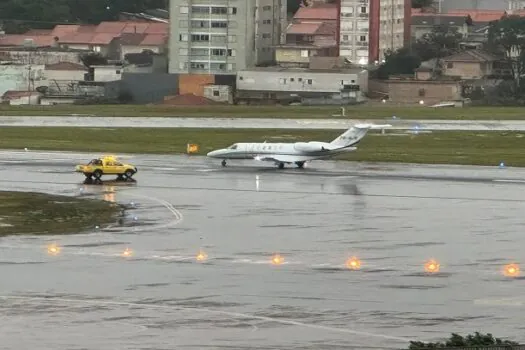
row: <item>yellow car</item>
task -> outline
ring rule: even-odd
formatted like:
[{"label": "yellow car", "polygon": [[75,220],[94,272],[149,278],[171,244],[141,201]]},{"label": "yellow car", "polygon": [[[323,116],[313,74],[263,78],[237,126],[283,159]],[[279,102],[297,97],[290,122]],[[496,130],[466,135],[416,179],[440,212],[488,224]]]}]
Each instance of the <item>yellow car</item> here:
[{"label": "yellow car", "polygon": [[104,157],[93,159],[86,165],[77,165],[74,171],[83,173],[86,177],[86,183],[93,181],[100,183],[102,175],[117,175],[117,181],[129,181],[133,180],[132,177],[137,171],[136,166],[119,162],[115,156],[104,156]]}]

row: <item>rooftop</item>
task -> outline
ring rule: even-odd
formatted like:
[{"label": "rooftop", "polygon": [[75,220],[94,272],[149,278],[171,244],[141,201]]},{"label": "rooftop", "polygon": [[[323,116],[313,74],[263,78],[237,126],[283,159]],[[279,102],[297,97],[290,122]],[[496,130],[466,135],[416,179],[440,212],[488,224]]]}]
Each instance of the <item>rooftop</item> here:
[{"label": "rooftop", "polygon": [[286,31],[286,34],[293,34],[314,35],[336,35],[336,25],[331,23],[324,22],[318,23],[309,23],[303,22],[305,23],[293,23],[289,25]]},{"label": "rooftop", "polygon": [[80,64],[69,62],[59,62],[55,64],[49,64],[45,65],[45,69],[48,70],[70,71],[82,71],[87,70],[85,66]]},{"label": "rooftop", "polygon": [[467,51],[459,52],[459,53],[443,58],[443,61],[456,62],[491,62],[499,60],[499,58],[489,53],[482,50],[469,50]]},{"label": "rooftop", "polygon": [[306,7],[300,7],[293,17],[293,19],[298,21],[309,20],[316,20],[320,21],[327,20],[331,20],[336,21],[338,17],[338,10],[336,5],[326,4],[322,6]]}]

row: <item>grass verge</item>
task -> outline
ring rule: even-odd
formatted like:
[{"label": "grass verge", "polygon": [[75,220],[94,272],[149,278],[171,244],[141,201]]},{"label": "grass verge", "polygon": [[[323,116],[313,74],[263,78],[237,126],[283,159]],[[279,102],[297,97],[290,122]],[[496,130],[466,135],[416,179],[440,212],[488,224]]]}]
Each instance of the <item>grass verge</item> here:
[{"label": "grass verge", "polygon": [[336,106],[237,106],[233,105],[205,106],[177,106],[155,105],[67,105],[45,106],[17,106],[1,105],[0,110],[0,116],[64,116],[74,114],[113,117],[211,117],[256,118],[302,118],[377,119],[390,118],[394,115],[399,118],[406,119],[480,120],[502,120],[507,119],[524,120],[525,116],[521,107],[490,107],[436,108],[413,106],[368,106],[364,105],[354,106],[346,106],[345,117],[335,116],[341,114],[341,109]]},{"label": "grass verge", "polygon": [[0,236],[30,234],[40,235],[45,234],[69,234],[83,231],[98,225],[103,225],[116,221],[116,215],[121,211],[114,203],[91,199],[80,199],[71,197],[31,192],[14,192],[0,191]]},{"label": "grass verge", "polygon": [[[20,127],[0,127],[0,148],[9,149],[52,150],[95,152],[94,156],[101,153],[126,153],[171,154],[185,153],[187,143],[194,143],[200,146],[199,154],[203,155],[214,149],[222,148],[237,142],[288,142],[316,140],[321,141],[329,141],[341,134],[343,130],[224,129],[158,128],[128,128],[106,129],[86,128]],[[525,140],[522,133],[516,132],[454,132],[448,131],[417,134],[419,135],[396,133],[390,130],[384,135],[372,130],[360,143],[357,151],[340,156],[336,159],[359,161],[397,162],[443,164],[497,165],[503,160],[508,166],[525,166],[525,156],[522,151]]]}]

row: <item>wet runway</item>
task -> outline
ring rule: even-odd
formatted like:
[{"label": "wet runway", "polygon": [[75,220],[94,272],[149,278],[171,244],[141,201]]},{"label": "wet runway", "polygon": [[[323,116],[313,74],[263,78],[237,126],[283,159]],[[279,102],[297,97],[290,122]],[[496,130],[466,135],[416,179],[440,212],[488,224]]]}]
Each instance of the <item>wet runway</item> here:
[{"label": "wet runway", "polygon": [[259,129],[263,128],[276,129],[347,129],[351,123],[359,123],[390,124],[392,130],[446,131],[525,131],[525,120],[431,120],[427,119],[417,120],[404,119],[400,116],[387,116],[383,119],[363,120],[351,115],[346,119],[333,119],[329,118],[307,119],[265,118],[188,118],[178,117],[174,118],[166,117],[101,117],[85,115],[81,116],[0,116],[0,126],[41,127],[78,127],[149,128],[238,128]]},{"label": "wet runway", "polygon": [[[404,348],[411,339],[430,341],[456,333],[488,332],[503,338],[521,341],[524,279],[504,277],[501,271],[505,264],[525,261],[523,228],[525,170],[509,168],[505,169],[476,167],[314,162],[306,168],[279,170],[265,163],[237,162],[223,169],[216,160],[184,156],[123,156],[138,167],[137,184],[128,186],[86,186],[72,170],[75,163],[88,161],[94,155],[45,152],[0,152],[0,188],[104,198],[130,206],[123,224],[67,237],[6,237],[0,239],[1,310],[0,349],[26,348],[31,349],[331,349]],[[424,273],[424,263],[432,257],[441,264],[438,274]],[[351,255],[361,259],[360,270],[347,269],[344,264]],[[62,249],[58,256],[47,255],[46,246],[54,242]],[[273,266],[270,259],[279,252],[285,263]],[[208,256],[202,262],[195,259],[200,249]],[[127,247],[133,251],[132,256],[120,256]]]}]

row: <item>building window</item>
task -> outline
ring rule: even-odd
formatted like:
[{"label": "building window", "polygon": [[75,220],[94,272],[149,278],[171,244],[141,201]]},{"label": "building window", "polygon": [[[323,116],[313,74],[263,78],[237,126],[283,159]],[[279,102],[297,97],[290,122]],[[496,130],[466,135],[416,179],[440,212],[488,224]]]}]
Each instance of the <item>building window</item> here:
[{"label": "building window", "polygon": [[228,23],[226,22],[212,22],[211,25],[212,28],[226,28],[228,27]]},{"label": "building window", "polygon": [[184,42],[188,41],[188,34],[180,34],[179,37],[179,41],[183,41]]},{"label": "building window", "polygon": [[360,8],[360,13],[365,14],[367,13],[367,7],[364,6]]},{"label": "building window", "polygon": [[263,6],[263,11],[270,11],[271,10],[271,6]]},{"label": "building window", "polygon": [[301,50],[301,57],[309,57],[309,51],[307,50]]},{"label": "building window", "polygon": [[228,42],[232,43],[236,42],[236,36],[234,35],[228,35]]},{"label": "building window", "polygon": [[280,78],[279,81],[280,84],[286,84],[286,78]]},{"label": "building window", "polygon": [[191,11],[192,13],[199,14],[209,14],[210,12],[210,7],[204,6],[192,6]]},{"label": "building window", "polygon": [[228,10],[226,7],[212,7],[211,9],[211,13],[214,14],[227,14]]},{"label": "building window", "polygon": [[262,36],[263,39],[266,39],[271,38],[271,34],[269,33],[263,33]]},{"label": "building window", "polygon": [[360,37],[360,41],[363,42],[367,41],[366,40],[366,36],[362,35]]},{"label": "building window", "polygon": [[425,95],[425,89],[421,88],[418,92],[420,97],[424,97]]},{"label": "building window", "polygon": [[348,41],[349,40],[349,36],[347,35],[343,35],[343,39],[344,41]]},{"label": "building window", "polygon": [[308,79],[307,83],[310,85],[312,85],[312,79]]},{"label": "building window", "polygon": [[181,6],[180,9],[180,14],[188,14],[189,9],[188,8],[187,6]]},{"label": "building window", "polygon": [[234,49],[229,49],[227,50],[228,56],[233,57],[235,57],[235,53],[236,53]]},{"label": "building window", "polygon": [[237,12],[237,8],[235,7],[231,7],[233,8],[229,8],[229,13],[232,14],[236,14]]},{"label": "building window", "polygon": [[271,24],[271,20],[269,19],[265,20],[263,20],[263,24]]},{"label": "building window", "polygon": [[179,55],[182,56],[187,56],[188,54],[188,49],[186,48],[180,48],[179,51]]},{"label": "building window", "polygon": [[209,35],[205,34],[200,35],[196,34],[195,34],[191,36],[191,41],[196,42],[209,41],[210,37]]},{"label": "building window", "polygon": [[448,62],[447,64],[447,68],[453,68],[453,63],[452,62]]}]

